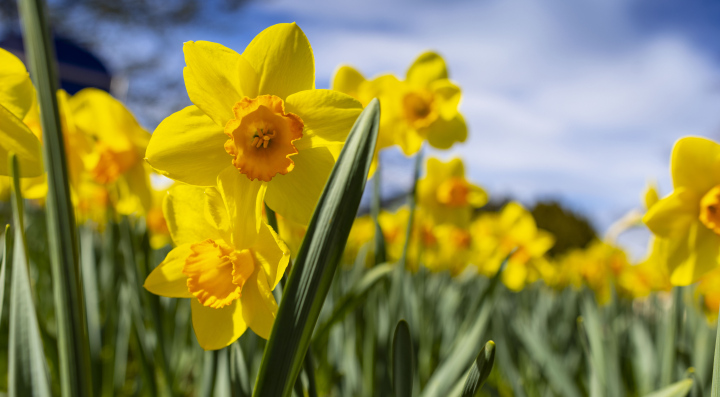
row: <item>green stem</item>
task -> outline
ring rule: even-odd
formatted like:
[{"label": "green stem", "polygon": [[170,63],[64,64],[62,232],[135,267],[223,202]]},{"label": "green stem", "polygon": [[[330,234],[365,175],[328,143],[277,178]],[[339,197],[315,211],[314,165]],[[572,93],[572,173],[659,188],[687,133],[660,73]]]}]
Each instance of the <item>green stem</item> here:
[{"label": "green stem", "polygon": [[43,0],[20,0],[19,7],[25,34],[24,39],[31,72],[37,89],[43,135],[43,156],[48,175],[47,216],[47,228],[55,301],[60,365],[59,369],[62,395],[66,397],[83,397],[91,395],[90,368],[90,358],[85,308],[78,256],[78,243],[68,181],[63,138],[56,94],[58,85],[53,48]]}]

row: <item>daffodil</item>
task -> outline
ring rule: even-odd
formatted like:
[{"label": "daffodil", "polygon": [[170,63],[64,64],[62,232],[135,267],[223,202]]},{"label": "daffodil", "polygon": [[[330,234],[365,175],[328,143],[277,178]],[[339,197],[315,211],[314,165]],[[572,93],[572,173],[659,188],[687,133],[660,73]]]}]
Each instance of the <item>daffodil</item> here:
[{"label": "daffodil", "polygon": [[278,233],[281,238],[287,245],[293,258],[297,255],[301,246],[307,231],[307,227],[292,221],[276,214],[278,226]]},{"label": "daffodil", "polygon": [[335,91],[315,89],[314,60],[310,44],[301,29],[293,23],[275,25],[266,29],[253,39],[242,54],[218,44],[209,42],[187,42],[184,46],[186,65],[184,71],[185,83],[192,105],[166,118],[155,130],[146,152],[147,161],[155,170],[172,179],[198,186],[215,186],[219,180],[240,180],[241,191],[251,196],[260,195],[272,210],[286,218],[301,224],[307,224],[349,131],[362,108],[361,103],[349,96]]},{"label": "daffodil", "polygon": [[[261,222],[259,206],[238,205],[236,195],[238,186],[222,186],[218,189],[183,185],[176,185],[170,189],[163,206],[164,213],[172,239],[176,246],[165,259],[147,278],[144,285],[147,290],[161,296],[191,299],[192,320],[197,340],[206,351],[220,349],[235,341],[250,327],[255,333],[265,339],[269,337],[277,310],[277,304],[271,292],[281,279],[289,260],[289,250],[270,227]],[[245,214],[255,212],[253,227],[247,227]]]},{"label": "daffodil", "polygon": [[474,259],[482,272],[489,276],[494,275],[499,269],[503,261],[507,258],[506,267],[501,276],[503,282],[510,290],[518,291],[540,278],[537,262],[543,261],[545,253],[554,245],[555,240],[551,233],[538,229],[532,214],[517,202],[510,202],[497,214],[488,213],[483,215],[471,227],[470,231],[475,240],[481,241],[486,240],[486,249],[478,250],[479,255]]},{"label": "daffodil", "polygon": [[720,307],[720,268],[711,271],[702,276],[694,293],[702,304],[703,311],[711,324],[716,323]]},{"label": "daffodil", "polygon": [[[94,182],[107,188],[115,208],[120,214],[144,213],[150,208],[152,200],[149,178],[149,170],[142,159],[151,134],[141,127],[132,114],[123,104],[104,91],[87,87],[68,99],[73,129],[77,130],[76,134],[90,141],[81,152],[81,158],[85,171]],[[81,146],[77,142],[74,146]]]},{"label": "daffodil", "polygon": [[375,96],[379,97],[382,109],[378,142],[378,147],[382,148],[395,144],[399,145],[406,155],[416,153],[425,141],[436,148],[447,149],[457,142],[464,142],[467,136],[467,127],[463,117],[458,110],[461,94],[460,88],[449,80],[446,64],[441,56],[433,52],[425,52],[418,57],[408,69],[404,82],[391,75],[384,75],[368,80],[357,70],[349,66],[341,66],[334,76],[332,85],[333,89],[352,95],[366,105]]},{"label": "daffodil", "polygon": [[673,285],[689,285],[718,266],[718,256],[720,252],[720,144],[704,138],[696,137],[686,137],[677,141],[671,154],[671,171],[674,189],[670,195],[660,200],[649,209],[642,220],[655,235],[667,240],[667,263]]},{"label": "daffodil", "polygon": [[430,221],[436,224],[452,223],[458,226],[467,226],[475,208],[485,205],[488,199],[486,192],[480,187],[473,184],[465,178],[465,171],[463,163],[458,157],[446,163],[431,157],[427,162],[427,175],[418,182],[417,190],[418,204],[422,212],[428,217]]}]

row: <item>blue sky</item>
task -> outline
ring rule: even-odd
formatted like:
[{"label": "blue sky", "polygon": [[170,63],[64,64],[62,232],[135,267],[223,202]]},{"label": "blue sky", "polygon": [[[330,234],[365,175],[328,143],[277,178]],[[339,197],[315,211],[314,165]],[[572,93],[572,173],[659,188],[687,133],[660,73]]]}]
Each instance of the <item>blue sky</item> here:
[{"label": "blue sky", "polygon": [[[720,3],[708,1],[627,0],[567,0],[411,1],[370,0],[364,1],[315,0],[311,1],[278,0],[252,3],[237,13],[224,14],[221,9],[209,9],[198,24],[169,32],[160,40],[138,32],[134,41],[120,35],[104,56],[113,64],[134,53],[142,56],[143,51],[163,51],[167,56],[160,72],[182,79],[182,42],[190,40],[213,40],[241,52],[254,35],[272,23],[296,21],[308,37],[314,50],[318,88],[326,88],[337,65],[351,64],[369,76],[388,71],[402,75],[418,53],[430,48],[444,55],[449,65],[452,78],[464,89],[461,107],[470,127],[470,139],[449,151],[428,153],[443,158],[461,156],[466,162],[469,176],[495,196],[513,196],[528,204],[539,199],[555,198],[588,216],[601,232],[627,211],[640,206],[640,196],[648,181],[657,181],[663,194],[671,190],[668,162],[673,142],[685,134],[719,138],[720,121]],[[388,189],[408,186],[411,162],[390,153],[384,178]],[[156,116],[173,110],[157,106]]]}]

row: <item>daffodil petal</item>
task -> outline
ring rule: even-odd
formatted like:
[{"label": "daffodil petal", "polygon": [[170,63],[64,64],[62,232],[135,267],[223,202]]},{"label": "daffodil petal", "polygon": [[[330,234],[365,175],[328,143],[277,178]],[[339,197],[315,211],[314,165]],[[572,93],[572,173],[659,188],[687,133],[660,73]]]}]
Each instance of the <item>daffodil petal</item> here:
[{"label": "daffodil petal", "polygon": [[448,75],[447,68],[444,60],[439,54],[432,52],[425,52],[418,57],[409,68],[406,74],[406,80],[411,84],[416,86],[427,87],[434,81],[440,79],[447,79]]},{"label": "daffodil petal", "polygon": [[40,142],[27,126],[4,106],[0,105],[0,175],[10,175],[9,165],[8,161],[10,153],[15,153],[19,162],[21,177],[35,177],[43,174],[43,170],[40,149]]},{"label": "daffodil petal", "polygon": [[193,185],[206,186],[215,186],[218,174],[224,169],[232,166],[231,157],[224,149],[224,145],[228,138],[224,133],[223,128],[218,126],[196,106],[190,106],[171,115],[163,120],[152,135],[146,151],[146,160],[157,172],[170,178]]},{"label": "daffodil petal", "polygon": [[328,90],[307,90],[290,95],[285,102],[287,111],[298,115],[304,123],[303,138],[294,143],[300,151],[310,147],[320,147],[335,143],[344,143],[351,128],[362,110],[362,104],[349,95],[340,92]]},{"label": "daffodil petal", "polygon": [[401,132],[395,135],[395,142],[401,149],[403,153],[407,156],[413,155],[419,151],[422,147],[424,140],[415,130],[409,128],[401,130]]},{"label": "daffodil petal", "polygon": [[141,127],[131,112],[120,102],[105,91],[94,88],[87,88],[82,90],[68,99],[68,105],[71,109],[74,125],[87,134],[101,141],[117,152],[133,149],[137,147],[146,147],[151,135]]},{"label": "daffodil petal", "polygon": [[433,82],[430,87],[438,102],[441,117],[447,120],[452,119],[457,115],[461,96],[461,91],[459,87],[447,79],[441,79]]},{"label": "daffodil petal", "polygon": [[191,301],[192,321],[196,337],[201,347],[205,350],[217,350],[225,347],[229,345],[239,338],[247,329],[247,325],[243,318],[243,313],[242,306],[239,300],[236,300],[229,305],[218,309],[204,306],[200,303],[198,299],[194,298]]},{"label": "daffodil petal", "polygon": [[283,23],[274,25],[264,30],[254,38],[242,54],[258,74],[258,90],[257,95],[269,94],[278,96],[284,100],[291,94],[301,91],[315,88],[315,74],[313,54],[310,44],[302,30],[294,23]]},{"label": "daffodil petal", "polygon": [[671,171],[675,188],[682,187],[692,190],[700,194],[704,194],[713,187],[720,184],[720,144],[705,138],[697,137],[685,137],[677,141],[673,149],[671,157]]},{"label": "daffodil petal", "polygon": [[218,186],[232,223],[232,243],[236,250],[250,248],[257,238],[262,222],[262,211],[266,189],[266,184],[258,180],[252,181],[233,167],[229,167],[218,175]]},{"label": "daffodil petal", "polygon": [[458,113],[455,117],[449,120],[446,120],[441,117],[428,127],[427,136],[428,143],[432,146],[439,149],[448,149],[458,142],[464,142],[467,138],[467,126],[462,115]]},{"label": "daffodil petal", "polygon": [[171,250],[163,261],[149,274],[143,285],[145,289],[154,294],[167,297],[178,298],[191,298],[194,296],[188,291],[187,282],[187,277],[182,271],[188,256],[191,253],[190,244],[183,244]]},{"label": "daffodil petal", "polygon": [[257,89],[258,85],[257,74],[248,61],[235,51],[216,43],[201,41],[196,42],[190,41],[184,44],[183,49],[185,56],[186,65],[183,72],[187,91],[191,101],[214,121],[219,126],[224,128],[225,124],[234,117],[232,110],[233,106],[245,96],[253,98],[258,95]]},{"label": "daffodil petal", "polygon": [[689,228],[685,238],[681,238],[674,241],[668,261],[672,270],[671,275],[671,283],[674,285],[685,286],[696,282],[704,275],[711,270],[717,268],[720,250],[720,236],[714,233],[699,222],[695,222]]},{"label": "daffodil petal", "polygon": [[20,182],[21,182],[21,189],[23,198],[28,199],[34,200],[46,198],[47,196],[48,187],[47,182],[47,174],[43,174],[37,177],[27,178],[22,178]]},{"label": "daffodil petal", "polygon": [[686,233],[691,224],[698,220],[699,206],[700,197],[694,192],[685,188],[676,188],[673,193],[654,204],[643,217],[643,221],[652,232],[657,235],[663,237],[671,237]]},{"label": "daffodil petal", "polygon": [[142,162],[138,162],[129,169],[122,178],[117,181],[117,190],[121,190],[117,210],[121,214],[129,215],[138,212],[147,213],[152,205],[152,194],[150,188],[149,174],[145,168],[147,165]]},{"label": "daffodil petal", "polygon": [[331,89],[347,94],[356,98],[358,97],[360,86],[366,80],[361,73],[351,66],[343,65],[336,71],[332,80]]},{"label": "daffodil petal", "polygon": [[271,227],[263,223],[257,240],[252,248],[257,264],[258,262],[266,275],[271,289],[275,288],[282,277],[286,269],[289,262],[290,252],[287,246],[278,236]]},{"label": "daffodil petal", "polygon": [[308,224],[331,171],[335,162],[333,156],[327,148],[313,148],[302,151],[293,158],[295,165],[294,170],[285,175],[277,175],[269,182],[265,201],[273,210],[282,216],[302,225]]},{"label": "daffodil petal", "polygon": [[243,311],[242,312],[245,323],[259,336],[265,339],[269,338],[277,311],[278,306],[268,285],[266,275],[262,272],[255,272],[243,287],[241,299]]},{"label": "daffodil petal", "polygon": [[[206,206],[216,206],[216,202],[208,200],[203,188],[194,186],[178,184],[169,189],[168,194],[163,203],[163,211],[169,231],[173,240],[176,245],[190,244],[209,239],[226,239],[222,232],[214,227],[206,218]],[[215,211],[226,211],[222,208]]]},{"label": "daffodil petal", "polygon": [[0,77],[0,104],[16,117],[21,119],[26,115],[34,100],[35,92],[29,74],[21,60],[11,53],[1,48],[0,50]]}]

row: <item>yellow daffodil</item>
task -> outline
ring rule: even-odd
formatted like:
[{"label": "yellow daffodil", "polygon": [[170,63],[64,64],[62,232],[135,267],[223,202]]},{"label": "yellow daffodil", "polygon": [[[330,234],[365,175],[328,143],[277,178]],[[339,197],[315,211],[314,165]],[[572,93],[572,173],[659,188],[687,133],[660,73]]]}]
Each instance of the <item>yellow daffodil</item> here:
[{"label": "yellow daffodil", "polygon": [[510,289],[514,291],[520,291],[527,285],[536,281],[540,276],[536,263],[543,260],[544,255],[554,244],[555,239],[551,234],[538,228],[532,214],[517,202],[509,202],[499,214],[485,214],[476,222],[472,225],[470,231],[475,240],[481,241],[485,240],[492,250],[482,249],[477,252],[481,253],[475,260],[483,273],[490,276],[496,273],[504,260],[508,257],[506,267],[501,276],[503,283]]},{"label": "yellow daffodil", "polygon": [[155,170],[172,179],[199,186],[214,186],[221,180],[231,184],[233,179],[240,179],[241,191],[253,197],[258,194],[276,212],[286,218],[301,224],[308,223],[326,181],[350,129],[363,107],[352,97],[335,91],[315,89],[314,60],[310,44],[301,29],[293,23],[275,25],[266,29],[253,39],[242,54],[212,42],[187,42],[184,46],[186,65],[184,72],[185,82],[189,97],[194,104],[166,118],[155,131],[146,152],[147,161]]},{"label": "yellow daffodil", "polygon": [[150,244],[152,248],[159,249],[171,243],[171,238],[169,229],[163,211],[163,205],[164,199],[167,195],[169,188],[170,187],[162,189],[152,189],[152,204],[146,215],[146,224],[150,237]]},{"label": "yellow daffodil", "polygon": [[299,224],[276,214],[278,226],[278,233],[280,237],[287,245],[293,258],[297,255],[304,238],[307,231],[307,227]]},{"label": "yellow daffodil", "polygon": [[84,137],[92,142],[82,153],[82,161],[86,170],[93,182],[107,187],[116,210],[122,214],[143,213],[150,208],[152,200],[149,178],[149,170],[142,160],[147,145],[151,135],[140,126],[128,109],[120,102],[104,91],[87,87],[68,99],[74,127]]},{"label": "yellow daffodil", "polygon": [[431,157],[427,162],[427,175],[418,182],[417,191],[418,203],[424,215],[428,217],[435,224],[451,223],[461,227],[469,224],[474,209],[485,205],[488,199],[487,195],[482,188],[469,182],[465,177],[465,171],[463,163],[458,157],[446,163]]},{"label": "yellow daffodil", "polygon": [[[243,334],[248,326],[261,337],[268,339],[277,310],[277,304],[271,292],[281,279],[289,260],[289,250],[270,227],[261,222],[258,206],[238,205],[236,194],[238,186],[222,186],[218,189],[183,185],[177,185],[170,189],[164,203],[163,210],[172,239],[176,246],[165,259],[147,278],[144,285],[147,290],[155,294],[170,297],[191,299],[193,329],[200,344],[205,350],[215,350],[227,346]],[[247,214],[256,211],[253,227],[247,227]]]},{"label": "yellow daffodil", "polygon": [[365,79],[362,74],[352,67],[346,66],[339,68],[334,77],[332,85],[333,89],[352,95],[366,105],[375,96],[379,97],[382,109],[378,144],[380,148],[398,144],[406,155],[417,153],[425,140],[436,148],[447,149],[457,142],[464,142],[467,136],[467,128],[463,117],[458,110],[461,94],[460,88],[448,79],[448,72],[445,62],[441,56],[433,52],[425,52],[416,59],[407,71],[405,80],[401,81],[391,75],[385,75],[369,80]]},{"label": "yellow daffodil", "polygon": [[612,296],[612,288],[620,274],[630,265],[625,252],[619,248],[603,242],[595,240],[585,249],[576,249],[569,252],[561,261],[559,272],[564,273],[561,277],[565,277],[575,288],[579,288],[583,285],[587,285],[595,294],[596,299],[599,304],[605,304],[609,302]]},{"label": "yellow daffodil", "polygon": [[676,142],[671,157],[671,168],[674,190],[670,195],[660,200],[649,209],[642,220],[655,235],[667,240],[667,263],[673,285],[688,285],[695,282],[704,274],[716,268],[720,251],[720,144],[704,138],[696,137],[685,137]]}]

